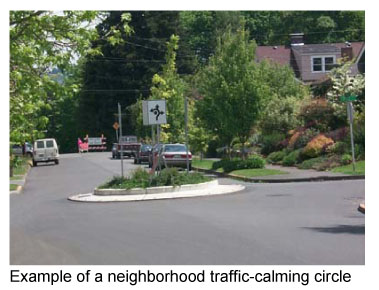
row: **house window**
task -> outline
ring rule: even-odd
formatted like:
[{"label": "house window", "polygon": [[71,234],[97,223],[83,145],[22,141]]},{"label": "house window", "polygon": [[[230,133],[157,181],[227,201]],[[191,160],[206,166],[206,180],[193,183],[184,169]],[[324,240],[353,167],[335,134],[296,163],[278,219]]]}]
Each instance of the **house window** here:
[{"label": "house window", "polygon": [[313,71],[317,72],[322,71],[323,71],[322,66],[322,58],[313,58]]},{"label": "house window", "polygon": [[328,72],[332,70],[334,68],[335,64],[335,56],[324,56],[320,57],[312,57],[312,72]]},{"label": "house window", "polygon": [[333,69],[334,65],[334,58],[332,57],[325,57],[325,71],[331,71]]}]

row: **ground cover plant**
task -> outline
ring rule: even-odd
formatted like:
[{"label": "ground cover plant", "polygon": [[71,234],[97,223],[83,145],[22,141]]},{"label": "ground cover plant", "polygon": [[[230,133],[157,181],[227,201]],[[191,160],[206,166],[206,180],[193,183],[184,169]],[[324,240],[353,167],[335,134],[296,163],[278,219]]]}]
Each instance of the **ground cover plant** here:
[{"label": "ground cover plant", "polygon": [[186,184],[196,184],[211,181],[212,179],[200,173],[196,172],[192,172],[188,173],[184,172],[179,172],[178,168],[165,168],[159,173],[153,176],[143,169],[139,168],[134,171],[130,177],[125,177],[115,176],[109,181],[97,187],[100,189],[112,188],[110,189],[123,189],[142,188],[162,186],[178,186]]}]

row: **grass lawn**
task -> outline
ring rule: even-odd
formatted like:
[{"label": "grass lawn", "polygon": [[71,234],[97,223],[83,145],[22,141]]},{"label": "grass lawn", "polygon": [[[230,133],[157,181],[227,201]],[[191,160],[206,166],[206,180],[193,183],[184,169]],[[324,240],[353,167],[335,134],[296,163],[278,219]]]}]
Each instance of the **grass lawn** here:
[{"label": "grass lawn", "polygon": [[14,176],[10,177],[10,180],[21,180],[25,177],[23,176]]},{"label": "grass lawn", "polygon": [[241,170],[236,170],[231,172],[231,174],[247,177],[265,176],[274,175],[287,174],[289,173],[284,171],[273,169],[243,169]]},{"label": "grass lawn", "polygon": [[212,166],[215,161],[214,160],[210,160],[204,159],[203,160],[197,159],[193,159],[192,161],[192,165],[195,167],[204,169],[208,169],[208,170],[212,169]]},{"label": "grass lawn", "polygon": [[14,184],[10,184],[10,191],[16,190],[17,189],[18,185]]},{"label": "grass lawn", "polygon": [[356,162],[356,169],[354,174],[353,169],[353,168],[352,164],[347,165],[333,168],[332,171],[333,172],[356,175],[364,175],[365,173],[365,160]]}]

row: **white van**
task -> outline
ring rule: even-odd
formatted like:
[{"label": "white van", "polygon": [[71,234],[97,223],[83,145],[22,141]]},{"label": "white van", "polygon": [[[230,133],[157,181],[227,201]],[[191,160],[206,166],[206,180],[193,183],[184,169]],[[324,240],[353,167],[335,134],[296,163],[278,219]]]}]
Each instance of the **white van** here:
[{"label": "white van", "polygon": [[33,166],[37,166],[38,161],[39,162],[55,162],[55,164],[59,164],[59,153],[57,144],[55,139],[51,138],[49,139],[39,139],[34,142],[34,143]]}]

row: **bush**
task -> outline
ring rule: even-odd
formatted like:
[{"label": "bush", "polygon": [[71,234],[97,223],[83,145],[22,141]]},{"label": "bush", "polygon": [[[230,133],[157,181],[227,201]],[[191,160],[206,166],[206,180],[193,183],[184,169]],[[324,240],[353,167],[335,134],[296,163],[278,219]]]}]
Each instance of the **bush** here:
[{"label": "bush", "polygon": [[185,184],[195,184],[209,181],[212,179],[205,176],[200,173],[196,172],[188,173],[180,173],[177,168],[166,168],[161,171],[158,175],[150,176],[147,171],[141,168],[133,172],[131,177],[127,178],[118,176],[114,177],[108,182],[104,184],[99,186],[99,188],[131,189],[132,188],[145,188],[151,186],[179,186]]},{"label": "bush", "polygon": [[325,136],[333,139],[334,142],[341,141],[342,141],[346,140],[349,134],[349,130],[348,127],[341,127],[343,128],[339,128],[333,131],[328,132]]},{"label": "bush", "polygon": [[238,158],[230,160],[226,160],[226,159],[219,161],[218,161],[216,165],[211,167],[213,170],[217,170],[219,168],[223,168],[225,173],[226,172],[230,172],[236,170],[245,169],[264,168],[265,164],[265,160],[262,158],[258,156],[253,156],[245,160],[243,160]]},{"label": "bush", "polygon": [[293,151],[283,158],[282,165],[287,166],[292,166],[301,161],[301,149],[300,149]]},{"label": "bush", "polygon": [[285,139],[285,135],[281,133],[273,133],[275,134],[267,135],[263,136],[261,140],[262,146],[261,153],[265,155],[267,155],[272,152],[276,151],[278,148],[278,144]]},{"label": "bush", "polygon": [[311,126],[321,131],[327,131],[331,128],[332,129],[338,128],[345,124],[346,124],[346,115],[343,119],[335,113],[333,106],[324,98],[314,99],[309,102],[302,107],[300,112],[300,116],[304,121],[307,127]]},{"label": "bush", "polygon": [[309,128],[303,131],[300,131],[298,136],[297,137],[293,142],[292,147],[294,149],[299,149],[304,147],[316,136],[320,133],[317,129],[311,128]]},{"label": "bush", "polygon": [[313,158],[303,161],[298,167],[298,168],[303,169],[316,169],[318,164],[322,163],[328,158],[323,156],[322,156],[320,157]]},{"label": "bush", "polygon": [[286,156],[287,152],[286,150],[281,150],[283,151],[278,151],[270,153],[267,157],[267,161],[270,163],[277,163],[283,160],[284,157]]},{"label": "bush", "polygon": [[346,153],[349,152],[349,145],[344,142],[339,141],[335,143],[328,148],[328,153],[338,154],[341,155]]},{"label": "bush", "polygon": [[305,147],[303,151],[303,155],[311,158],[319,156],[328,145],[332,145],[334,143],[332,139],[327,137],[323,134],[319,134],[319,135],[312,139]]},{"label": "bush", "polygon": [[344,154],[343,156],[342,154],[341,161],[343,165],[347,165],[351,163],[352,161],[352,156],[349,154]]}]

